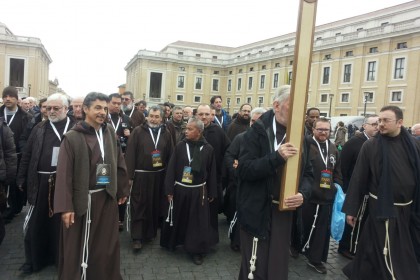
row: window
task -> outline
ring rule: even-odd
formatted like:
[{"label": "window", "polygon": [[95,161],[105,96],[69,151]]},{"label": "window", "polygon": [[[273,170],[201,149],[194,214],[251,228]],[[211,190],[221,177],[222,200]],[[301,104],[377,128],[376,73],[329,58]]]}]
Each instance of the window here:
[{"label": "window", "polygon": [[373,47],[369,48],[369,53],[377,53],[378,51],[378,47]]},{"label": "window", "polygon": [[178,55],[183,55],[184,53],[180,51],[179,50]]},{"label": "window", "polygon": [[397,43],[397,49],[402,49],[407,48],[407,42],[399,42],[401,43]]},{"label": "window", "polygon": [[327,103],[328,101],[328,94],[321,94],[320,97],[320,103]]},{"label": "window", "polygon": [[350,64],[345,64],[344,66],[344,70],[343,83],[350,83],[351,79],[351,71],[352,65]]},{"label": "window", "polygon": [[289,63],[290,66],[292,66],[294,61],[292,60],[290,60]]},{"label": "window", "polygon": [[198,67],[196,72],[199,73],[203,73],[203,69],[199,68]]},{"label": "window", "polygon": [[236,98],[236,105],[240,105],[241,103],[241,98],[237,97],[239,98]]},{"label": "window", "polygon": [[346,51],[345,55],[346,57],[353,56],[353,51]]},{"label": "window", "polygon": [[18,87],[22,87],[24,86],[25,72],[25,61],[24,59],[14,58],[10,58],[9,79],[9,85],[11,86]]},{"label": "window", "polygon": [[368,62],[367,80],[368,81],[375,81],[376,75],[376,61],[370,61],[372,62]]},{"label": "window", "polygon": [[331,59],[331,54],[328,54],[324,56],[324,60],[328,60]]},{"label": "window", "polygon": [[219,91],[219,79],[213,79],[212,82],[212,90],[215,91]]},{"label": "window", "polygon": [[266,70],[266,65],[262,65],[262,70]]},{"label": "window", "polygon": [[182,95],[176,95],[176,100],[182,102],[184,101],[184,96]]},{"label": "window", "polygon": [[251,90],[253,85],[253,77],[249,77],[248,82],[248,90]]},{"label": "window", "polygon": [[239,69],[238,73],[242,73],[242,69]]},{"label": "window", "polygon": [[195,56],[199,58],[200,56],[201,58],[201,54],[195,54]]},{"label": "window", "polygon": [[258,97],[258,102],[260,108],[261,106],[264,102],[264,97]]},{"label": "window", "polygon": [[273,79],[273,88],[278,88],[278,86],[279,74],[277,73],[275,73]]},{"label": "window", "polygon": [[228,83],[227,90],[230,92],[232,88],[232,80],[230,79],[229,78]]},{"label": "window", "polygon": [[391,94],[391,102],[402,102],[402,91],[392,91]]},{"label": "window", "polygon": [[229,71],[229,75],[232,75],[233,71]]},{"label": "window", "polygon": [[219,75],[219,71],[217,70],[216,70],[212,73],[215,75]]},{"label": "window", "polygon": [[348,93],[341,93],[341,103],[348,103],[349,101],[350,94]]},{"label": "window", "polygon": [[362,31],[364,29],[362,28],[357,28],[357,31]]},{"label": "window", "polygon": [[248,71],[253,72],[254,71],[254,67],[250,67],[250,70]]},{"label": "window", "polygon": [[226,101],[226,105],[227,103],[228,107],[231,102],[231,98],[227,98]]},{"label": "window", "polygon": [[184,88],[184,81],[185,77],[183,76],[178,76],[178,80],[177,87],[180,88]]},{"label": "window", "polygon": [[323,77],[322,84],[329,84],[330,72],[330,67],[324,67],[323,70]]},{"label": "window", "polygon": [[275,63],[275,68],[279,68],[280,67],[280,63],[276,62],[278,63]]},{"label": "window", "polygon": [[162,73],[152,72],[150,74],[150,82],[149,93],[149,97],[154,98],[161,98],[162,82],[162,78],[163,74]]},{"label": "window", "polygon": [[247,102],[245,102],[251,104],[252,102],[252,98],[251,97],[247,97]]},{"label": "window", "polygon": [[212,59],[216,60],[218,57],[216,56],[212,56]]},{"label": "window", "polygon": [[184,70],[185,72],[185,67],[179,67],[179,71],[183,72]]},{"label": "window", "polygon": [[196,77],[195,85],[195,89],[197,90],[201,90],[202,88],[202,77]]},{"label": "window", "polygon": [[264,89],[265,87],[265,75],[261,75],[260,78],[260,89]]},{"label": "window", "polygon": [[363,101],[367,103],[373,103],[374,93],[372,92],[364,92],[363,95]]},{"label": "window", "polygon": [[292,71],[289,71],[288,74],[288,82],[287,80],[288,85],[291,85],[292,79]]},{"label": "window", "polygon": [[194,102],[197,103],[201,103],[201,96],[194,96]]},{"label": "window", "polygon": [[397,58],[395,61],[394,75],[394,79],[403,79],[404,77],[404,70],[405,58]]},{"label": "window", "polygon": [[241,84],[242,78],[238,78],[237,90],[240,91],[241,89],[242,84],[241,86]]}]

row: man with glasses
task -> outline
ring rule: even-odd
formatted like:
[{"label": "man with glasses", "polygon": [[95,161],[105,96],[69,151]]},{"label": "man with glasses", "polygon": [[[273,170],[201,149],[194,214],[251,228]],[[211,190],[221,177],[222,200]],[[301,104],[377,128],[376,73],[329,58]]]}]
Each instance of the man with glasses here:
[{"label": "man with glasses", "polygon": [[346,196],[342,211],[347,214],[347,221],[351,226],[355,226],[359,209],[363,202],[364,195],[369,194],[368,206],[369,211],[358,244],[356,255],[351,263],[342,270],[351,279],[400,279],[409,280],[420,279],[420,270],[418,265],[420,260],[420,143],[414,139],[403,126],[403,112],[398,106],[385,106],[380,111],[378,120],[379,130],[377,137],[372,137],[363,144],[357,160]]},{"label": "man with glasses", "polygon": [[[346,194],[359,153],[365,141],[375,136],[378,132],[378,115],[370,115],[365,117],[363,126],[363,132],[357,134],[346,142],[341,153],[341,170],[343,178],[343,190]],[[338,252],[346,258],[352,259],[356,250],[358,231],[360,234],[362,227],[362,222],[361,218],[366,217],[366,204],[364,204],[359,212],[358,223],[354,228],[347,224],[346,225],[342,238],[339,243]],[[365,219],[363,219],[364,224]]]},{"label": "man with glasses", "polygon": [[339,156],[338,150],[334,144],[329,141],[329,137],[331,125],[328,119],[320,118],[314,122],[313,133],[313,137],[307,136],[310,143],[310,158],[313,159],[312,164],[313,168],[314,180],[312,187],[312,193],[307,203],[304,203],[302,207],[302,216],[304,231],[304,243],[302,251],[306,256],[308,260],[307,264],[317,272],[323,274],[328,273],[324,264],[327,262],[330,239],[330,229],[332,208],[337,190],[334,184],[342,185],[342,180]]},{"label": "man with glasses", "polygon": [[68,102],[67,98],[63,94],[55,93],[48,97],[45,110],[49,118],[41,122],[33,128],[27,143],[21,160],[17,179],[17,183],[20,188],[26,183],[29,208],[25,221],[24,226],[25,235],[24,239],[25,255],[25,262],[20,269],[27,274],[41,270],[45,266],[53,264],[58,265],[58,251],[60,223],[60,215],[54,215],[53,207],[55,183],[55,176],[59,149],[62,137],[66,132],[72,128],[75,123],[73,119],[67,116]]},{"label": "man with glasses", "polygon": [[121,108],[123,113],[131,118],[133,124],[133,128],[141,125],[145,122],[145,117],[142,112],[136,109],[136,107],[134,103],[134,96],[132,92],[128,91],[125,91],[121,96],[122,103]]},{"label": "man with glasses", "polygon": [[246,103],[242,105],[241,104],[240,110],[237,117],[230,125],[227,131],[227,135],[231,141],[235,138],[235,136],[245,131],[246,131],[250,124],[250,119],[251,119],[250,115],[252,108],[251,104]]}]

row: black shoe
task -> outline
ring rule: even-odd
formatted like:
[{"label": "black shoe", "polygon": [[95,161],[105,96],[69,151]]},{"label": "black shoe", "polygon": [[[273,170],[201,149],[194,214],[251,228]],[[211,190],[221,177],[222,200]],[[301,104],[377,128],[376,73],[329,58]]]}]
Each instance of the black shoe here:
[{"label": "black shoe", "polygon": [[197,265],[201,265],[203,263],[203,259],[201,255],[199,254],[193,254],[192,257],[193,263]]},{"label": "black shoe", "polygon": [[297,259],[299,256],[299,252],[298,250],[291,246],[290,245],[289,252],[290,256],[295,259]]},{"label": "black shoe", "polygon": [[326,268],[323,263],[318,263],[312,262],[308,260],[307,263],[310,267],[311,267],[317,272],[321,274],[326,274],[327,272]]},{"label": "black shoe", "polygon": [[25,263],[19,268],[20,272],[21,270],[23,274],[31,274],[33,271],[32,265]]},{"label": "black shoe", "polygon": [[134,252],[138,252],[142,247],[142,245],[140,241],[141,240],[133,240],[132,249],[133,247]]},{"label": "black shoe", "polygon": [[351,260],[354,258],[354,255],[350,252],[346,250],[338,250],[337,252],[344,257]]}]

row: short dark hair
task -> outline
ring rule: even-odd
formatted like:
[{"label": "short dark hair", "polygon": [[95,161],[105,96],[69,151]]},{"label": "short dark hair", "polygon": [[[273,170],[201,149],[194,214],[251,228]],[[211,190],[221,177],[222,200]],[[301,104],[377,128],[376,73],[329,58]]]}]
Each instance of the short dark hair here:
[{"label": "short dark hair", "polygon": [[214,104],[215,100],[218,98],[220,98],[222,101],[222,97],[219,95],[215,95],[217,96],[212,96],[210,100],[210,103],[213,104]]},{"label": "short dark hair", "polygon": [[120,94],[116,93],[113,93],[108,96],[110,102],[112,99],[112,98],[116,98],[121,99],[122,98]]},{"label": "short dark hair", "polygon": [[47,101],[47,98],[41,98],[39,101],[39,102],[38,106],[41,107],[43,106],[41,105]]},{"label": "short dark hair", "polygon": [[380,112],[387,111],[392,111],[394,112],[397,119],[398,120],[403,119],[403,113],[401,109],[397,106],[392,106],[393,105],[389,106],[385,106],[381,108]]},{"label": "short dark hair", "polygon": [[163,106],[157,105],[155,106],[151,106],[148,111],[148,112],[150,116],[150,112],[159,111],[160,115],[163,120],[164,116],[164,111],[162,107]]},{"label": "short dark hair", "polygon": [[145,100],[141,100],[135,104],[138,106],[139,105],[144,105],[146,107],[147,106],[147,102]]},{"label": "short dark hair", "polygon": [[3,98],[7,97],[5,96],[15,97],[16,99],[20,98],[18,96],[18,89],[17,91],[16,87],[12,86],[7,86],[9,87],[4,88],[2,95]]},{"label": "short dark hair", "polygon": [[133,93],[129,91],[124,91],[126,92],[122,93],[122,95],[129,95],[132,100],[134,99],[134,97]]},{"label": "short dark hair", "polygon": [[102,93],[96,92],[91,92],[85,96],[83,103],[83,106],[85,106],[89,108],[91,106],[93,102],[97,100],[109,102],[109,100],[108,96]]},{"label": "short dark hair", "polygon": [[243,106],[247,105],[251,107],[251,111],[252,109],[253,108],[251,104],[247,103],[245,103],[241,105],[239,110],[241,111],[243,107]]},{"label": "short dark hair", "polygon": [[310,107],[312,108],[308,108],[306,112],[306,116],[310,116],[309,115],[312,110],[317,110],[320,114],[320,110],[319,109],[315,107]]},{"label": "short dark hair", "polygon": [[321,122],[322,123],[329,123],[330,125],[330,129],[331,127],[331,123],[329,119],[322,117],[314,121],[313,125],[314,129],[316,127],[317,123]]}]

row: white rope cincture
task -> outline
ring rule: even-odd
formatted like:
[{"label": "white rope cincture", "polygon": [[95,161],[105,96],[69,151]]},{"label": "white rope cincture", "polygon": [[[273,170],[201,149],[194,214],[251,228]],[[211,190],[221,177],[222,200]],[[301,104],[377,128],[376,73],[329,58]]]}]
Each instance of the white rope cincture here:
[{"label": "white rope cincture", "polygon": [[315,216],[314,214],[314,219],[310,233],[307,241],[303,247],[302,250],[302,252],[305,252],[305,250],[310,248],[310,245],[309,245],[313,231],[314,230],[316,226],[316,222],[318,215],[319,208],[319,204],[317,204],[316,211]]},{"label": "white rope cincture", "polygon": [[95,190],[89,190],[88,195],[88,207],[86,215],[85,227],[84,242],[83,246],[82,263],[81,262],[82,271],[81,280],[86,280],[87,273],[86,275],[88,264],[89,248],[88,244],[90,235],[91,217],[91,196],[92,194],[100,191],[104,191],[106,189],[99,189]]},{"label": "white rope cincture", "polygon": [[393,267],[392,263],[391,252],[389,236],[389,219],[388,219],[386,220],[385,221],[385,228],[386,232],[385,241],[383,252],[386,266],[391,275],[393,280],[395,280],[396,279],[394,275]]},{"label": "white rope cincture", "polygon": [[253,238],[252,253],[250,261],[250,271],[248,275],[248,279],[254,279],[253,271],[254,273],[256,270],[257,251],[258,243],[258,238],[255,237]]},{"label": "white rope cincture", "polygon": [[26,235],[27,229],[28,224],[32,214],[34,207],[34,205],[30,205],[30,208],[29,206],[28,212],[25,218],[23,226],[23,234]]},{"label": "white rope cincture", "polygon": [[173,225],[173,199],[169,201],[168,215],[166,221],[166,222],[170,223],[171,228]]},{"label": "white rope cincture", "polygon": [[126,230],[129,234],[130,232],[131,214],[131,206],[130,208],[131,201],[131,197],[132,187],[134,183],[134,179],[130,187],[130,191],[129,196],[126,203]]},{"label": "white rope cincture", "polygon": [[362,206],[360,207],[356,217],[358,225],[357,230],[356,239],[354,243],[354,253],[353,250],[353,241],[354,231],[356,227],[353,227],[351,234],[350,247],[350,252],[352,252],[355,254],[356,254],[359,237],[361,226],[362,220],[367,206],[367,202],[369,197],[369,195],[365,195],[363,201]]},{"label": "white rope cincture", "polygon": [[237,219],[237,211],[236,211],[232,220],[230,223],[230,226],[228,232],[228,237],[229,239],[233,231],[233,227],[235,226]]}]

